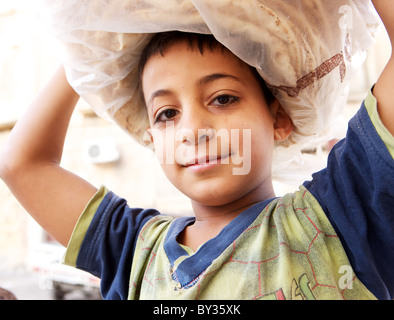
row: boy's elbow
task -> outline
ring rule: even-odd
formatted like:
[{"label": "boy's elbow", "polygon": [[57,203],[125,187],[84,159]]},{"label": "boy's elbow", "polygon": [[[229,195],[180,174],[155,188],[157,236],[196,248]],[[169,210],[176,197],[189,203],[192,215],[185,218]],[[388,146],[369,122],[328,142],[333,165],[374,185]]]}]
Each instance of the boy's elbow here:
[{"label": "boy's elbow", "polygon": [[7,176],[7,173],[8,169],[6,165],[1,161],[1,158],[0,161],[0,179],[4,180],[4,182]]},{"label": "boy's elbow", "polygon": [[17,171],[15,167],[15,163],[7,156],[6,152],[2,151],[4,152],[0,153],[0,178],[5,182],[9,181],[13,176],[16,176],[12,173]]},{"label": "boy's elbow", "polygon": [[8,172],[8,166],[6,162],[6,156],[4,151],[0,152],[0,179],[5,180],[6,177]]},{"label": "boy's elbow", "polygon": [[9,185],[19,177],[27,167],[26,164],[17,157],[10,152],[6,150],[2,150],[2,152],[0,152],[0,178],[8,185]]}]

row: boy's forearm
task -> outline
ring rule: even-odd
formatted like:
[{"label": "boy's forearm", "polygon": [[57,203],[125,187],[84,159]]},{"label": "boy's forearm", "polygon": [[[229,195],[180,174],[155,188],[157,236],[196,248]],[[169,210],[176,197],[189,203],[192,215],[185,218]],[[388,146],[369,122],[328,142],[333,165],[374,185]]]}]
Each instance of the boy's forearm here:
[{"label": "boy's forearm", "polygon": [[50,81],[33,102],[26,112],[17,123],[11,133],[7,144],[3,152],[2,164],[11,167],[23,167],[31,163],[43,162],[48,163],[60,163],[65,138],[70,119],[79,97],[77,93],[71,88],[66,79],[63,67],[60,67],[55,73]]},{"label": "boy's forearm", "polygon": [[378,13],[381,18],[384,25],[388,33],[391,43],[393,43],[394,39],[394,8],[393,4],[394,4],[392,0],[371,0],[374,5]]},{"label": "boy's forearm", "polygon": [[61,168],[60,164],[65,138],[70,120],[72,114],[79,97],[70,86],[67,81],[62,66],[56,72],[49,83],[42,91],[16,125],[12,131],[5,147],[0,156],[0,176],[6,183],[17,199],[36,221],[62,244],[67,245],[75,224],[87,203],[97,189],[79,177]]}]

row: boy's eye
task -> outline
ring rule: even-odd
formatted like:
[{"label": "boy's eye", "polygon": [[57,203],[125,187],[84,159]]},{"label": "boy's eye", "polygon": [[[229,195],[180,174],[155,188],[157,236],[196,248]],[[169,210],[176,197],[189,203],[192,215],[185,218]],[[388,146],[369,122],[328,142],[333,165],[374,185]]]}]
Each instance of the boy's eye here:
[{"label": "boy's eye", "polygon": [[221,106],[229,105],[238,101],[240,100],[236,97],[229,95],[221,95],[217,97],[212,101],[213,106],[214,105]]},{"label": "boy's eye", "polygon": [[158,114],[158,115],[155,120],[155,122],[164,122],[170,120],[180,113],[177,110],[173,109],[167,109]]}]

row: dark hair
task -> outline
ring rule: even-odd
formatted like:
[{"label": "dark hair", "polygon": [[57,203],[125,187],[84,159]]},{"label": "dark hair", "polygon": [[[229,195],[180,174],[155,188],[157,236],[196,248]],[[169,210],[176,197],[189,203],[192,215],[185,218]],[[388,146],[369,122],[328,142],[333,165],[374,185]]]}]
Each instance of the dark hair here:
[{"label": "dark hair", "polygon": [[[141,55],[138,68],[139,82],[139,87],[141,99],[145,102],[142,90],[142,74],[147,61],[153,56],[160,53],[163,57],[166,49],[177,43],[184,42],[192,49],[198,48],[199,52],[202,54],[206,48],[212,51],[216,49],[224,50],[226,49],[221,43],[217,41],[213,35],[182,32],[178,31],[170,31],[168,32],[158,33],[154,35],[144,49]],[[272,93],[268,88],[265,82],[254,67],[250,66],[249,67],[253,75],[258,82],[263,92],[267,104],[269,105],[276,99]]]}]

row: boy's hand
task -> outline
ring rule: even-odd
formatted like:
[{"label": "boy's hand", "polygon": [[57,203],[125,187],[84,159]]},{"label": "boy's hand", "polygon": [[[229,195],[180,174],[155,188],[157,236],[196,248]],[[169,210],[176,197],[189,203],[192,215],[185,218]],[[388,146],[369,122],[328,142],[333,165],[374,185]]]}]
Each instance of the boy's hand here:
[{"label": "boy's hand", "polygon": [[28,212],[57,240],[64,245],[67,245],[75,224],[87,203],[97,190],[85,181],[60,167],[60,163],[65,137],[71,116],[79,97],[67,82],[63,67],[60,67],[56,72],[49,83],[42,91],[16,125],[12,131],[5,148],[0,155],[0,176],[6,183],[15,196]]},{"label": "boy's hand", "polygon": [[[391,57],[382,73],[377,81],[373,91],[373,93],[377,100],[377,105],[380,118],[387,129],[394,135],[394,59],[392,54]],[[394,33],[394,2],[391,0],[372,0],[373,3],[382,20],[390,38],[391,46],[393,49]]]}]

